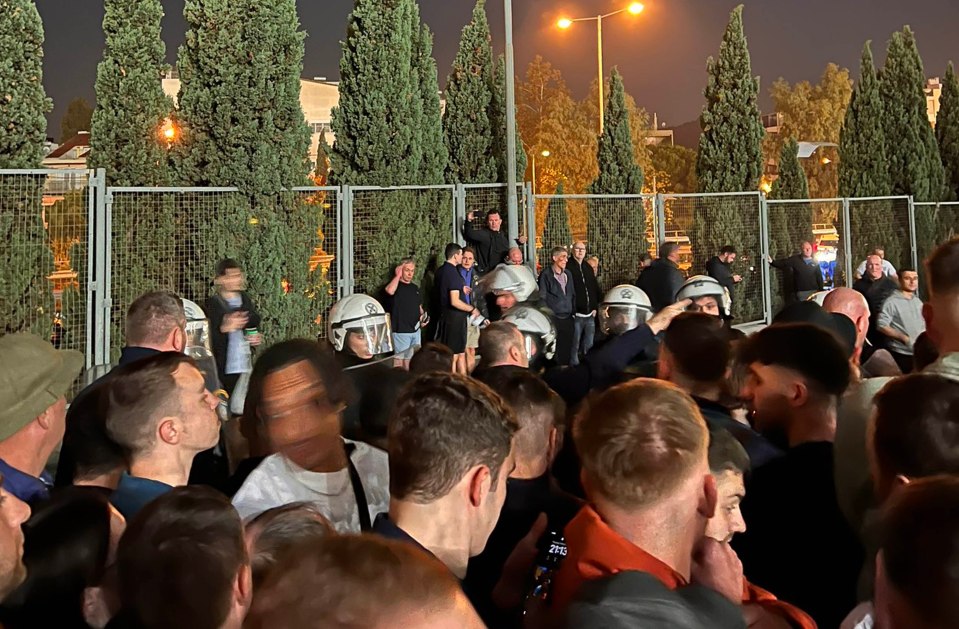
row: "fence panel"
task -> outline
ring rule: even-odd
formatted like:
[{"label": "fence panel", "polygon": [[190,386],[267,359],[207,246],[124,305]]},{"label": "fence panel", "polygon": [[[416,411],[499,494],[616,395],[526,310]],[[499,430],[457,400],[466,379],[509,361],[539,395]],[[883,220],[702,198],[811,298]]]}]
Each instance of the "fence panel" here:
[{"label": "fence panel", "polygon": [[84,351],[87,368],[92,365],[93,347],[88,328],[89,315],[88,306],[91,268],[90,253],[93,207],[92,170],[0,170],[0,238],[4,244],[0,250],[0,333],[31,332],[51,340],[56,348]]},{"label": "fence panel", "polygon": [[[422,289],[429,291],[429,279],[436,268],[443,263],[443,247],[451,241],[456,211],[454,186],[424,186],[387,188],[365,187],[351,187],[349,203],[352,214],[353,254],[354,278],[345,278],[349,285],[349,291],[377,295],[392,276],[394,269],[404,257],[413,257],[417,264],[417,277]],[[427,286],[423,287],[424,276]]]},{"label": "fence panel", "polygon": [[[462,234],[462,221],[472,214],[472,226],[477,229],[485,227],[487,214],[494,210],[500,212],[503,221],[502,230],[508,230],[508,193],[507,184],[461,184],[458,188],[458,192],[461,196],[461,205],[454,220],[454,230],[456,241],[466,244]],[[530,229],[530,218],[527,205],[530,201],[527,196],[527,188],[521,182],[517,185],[518,235],[529,237],[531,231],[535,231],[535,225]],[[524,253],[526,248],[521,246]]]},{"label": "fence panel", "polygon": [[[913,256],[909,215],[909,207],[910,201],[908,197],[889,197],[885,198],[859,198],[849,199],[850,244],[852,256],[852,269],[855,276],[868,255],[876,248],[883,248],[886,257],[897,269],[912,265]],[[847,280],[847,285],[852,286],[853,278]]]},{"label": "fence panel", "polygon": [[665,242],[678,244],[680,248],[680,268],[688,275],[704,274],[706,262],[726,245],[733,245],[739,252],[732,271],[743,278],[732,295],[735,325],[750,325],[766,320],[767,307],[764,296],[764,275],[768,267],[762,259],[763,246],[762,233],[762,201],[759,192],[709,195],[663,195]]}]

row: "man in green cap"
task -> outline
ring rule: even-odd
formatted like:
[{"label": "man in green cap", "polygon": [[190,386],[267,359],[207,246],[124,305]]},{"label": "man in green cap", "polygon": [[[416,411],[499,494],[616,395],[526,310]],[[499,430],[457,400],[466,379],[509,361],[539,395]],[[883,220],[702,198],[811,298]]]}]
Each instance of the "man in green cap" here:
[{"label": "man in green cap", "polygon": [[5,490],[27,503],[34,503],[48,498],[52,479],[44,470],[46,463],[63,438],[65,428],[66,404],[65,395],[84,366],[84,356],[79,352],[70,350],[58,351],[47,341],[32,334],[19,333],[0,336],[0,472],[3,476],[2,485]]}]

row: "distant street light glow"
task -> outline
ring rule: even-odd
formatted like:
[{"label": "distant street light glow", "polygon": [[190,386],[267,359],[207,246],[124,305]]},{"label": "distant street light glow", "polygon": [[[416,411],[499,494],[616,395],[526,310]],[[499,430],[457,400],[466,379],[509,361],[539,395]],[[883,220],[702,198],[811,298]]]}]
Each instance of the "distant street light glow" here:
[{"label": "distant street light glow", "polygon": [[572,25],[572,20],[568,18],[560,18],[557,23],[558,28],[563,29],[569,29]]},{"label": "distant street light glow", "polygon": [[543,150],[541,154],[543,158],[544,157],[549,157],[551,154],[549,150]]},{"label": "distant street light glow", "polygon": [[628,10],[631,14],[636,15],[640,14],[644,9],[644,5],[638,2],[633,2],[628,8]]}]

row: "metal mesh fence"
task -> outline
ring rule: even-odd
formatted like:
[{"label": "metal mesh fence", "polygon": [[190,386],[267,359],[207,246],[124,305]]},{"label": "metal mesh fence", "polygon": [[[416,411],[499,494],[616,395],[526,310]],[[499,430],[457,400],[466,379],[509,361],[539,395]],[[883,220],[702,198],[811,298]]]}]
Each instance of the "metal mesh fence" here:
[{"label": "metal mesh fence", "polygon": [[854,277],[860,275],[866,258],[875,248],[884,249],[885,258],[897,269],[913,265],[913,253],[910,235],[911,231],[909,217],[909,200],[906,196],[894,198],[864,199],[849,199],[849,212],[851,263]]},{"label": "metal mesh fence", "polygon": [[[462,223],[472,214],[471,226],[475,229],[481,229],[487,226],[487,214],[491,211],[499,211],[503,222],[502,229],[508,232],[508,188],[506,184],[466,184],[460,186],[458,192],[463,202],[458,208],[454,219],[456,236],[457,241],[465,243],[462,234]],[[520,237],[530,238],[528,204],[525,186],[518,184],[517,188],[518,232]],[[525,259],[525,247],[520,247],[524,254]]]},{"label": "metal mesh fence", "polygon": [[124,342],[123,325],[126,311],[137,296],[152,290],[171,290],[202,305],[212,295],[216,262],[224,258],[235,258],[246,273],[248,291],[263,318],[262,331],[269,343],[296,336],[314,338],[322,329],[322,317],[332,301],[329,266],[325,266],[324,233],[336,233],[335,208],[330,212],[332,219],[328,228],[324,220],[326,204],[336,208],[335,190],[304,189],[253,200],[233,189],[111,188],[107,195],[107,211],[109,219],[111,263],[107,280],[112,292],[109,345],[114,360]]},{"label": "metal mesh fence", "polygon": [[737,325],[744,325],[764,320],[765,315],[763,275],[767,268],[762,259],[763,248],[762,233],[762,202],[759,194],[746,193],[730,195],[663,195],[664,241],[680,244],[680,267],[688,275],[705,274],[707,260],[719,253],[722,247],[730,245],[736,248],[738,255],[731,271],[742,278],[732,296],[733,315]]},{"label": "metal mesh fence", "polygon": [[[769,254],[775,259],[781,259],[798,253],[802,242],[808,241],[813,245],[815,258],[821,270],[825,288],[846,285],[844,258],[844,245],[842,235],[843,199],[820,199],[807,201],[768,200],[768,226]],[[784,272],[771,272],[771,313],[776,314],[784,305],[789,281]]]},{"label": "metal mesh fence", "polygon": [[87,336],[89,262],[90,171],[0,171],[0,269],[0,333],[30,332],[49,339],[56,348],[77,350],[86,353],[88,367],[92,362],[91,345]]},{"label": "metal mesh fence", "polygon": [[353,252],[345,251],[343,255],[351,257],[354,282],[353,291],[377,296],[391,278],[395,268],[403,258],[412,257],[417,265],[416,281],[428,292],[432,272],[443,263],[443,250],[453,237],[455,211],[454,186],[434,186],[414,188],[351,188],[351,200],[348,204],[352,218]]}]

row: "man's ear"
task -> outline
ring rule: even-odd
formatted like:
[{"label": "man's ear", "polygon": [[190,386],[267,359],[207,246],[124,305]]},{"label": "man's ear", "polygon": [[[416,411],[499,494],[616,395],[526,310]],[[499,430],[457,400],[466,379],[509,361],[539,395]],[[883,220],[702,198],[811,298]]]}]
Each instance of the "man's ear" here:
[{"label": "man's ear", "polygon": [[157,426],[157,436],[161,441],[170,445],[176,445],[180,442],[181,436],[181,429],[178,418],[172,417],[164,417]]},{"label": "man's ear", "polygon": [[789,399],[792,406],[797,408],[803,406],[808,403],[810,394],[807,384],[799,380],[797,380],[792,384]]},{"label": "man's ear", "polygon": [[234,586],[234,598],[237,604],[246,610],[251,606],[253,593],[252,570],[250,563],[244,563],[239,570]]},{"label": "man's ear", "polygon": [[699,513],[706,519],[712,518],[715,514],[718,503],[718,492],[715,478],[711,473],[707,473],[703,478],[703,490],[698,508]]},{"label": "man's ear", "polygon": [[489,467],[483,465],[479,465],[470,469],[467,474],[468,478],[467,486],[468,496],[471,506],[477,508],[481,506],[486,496],[492,490],[492,478]]}]

